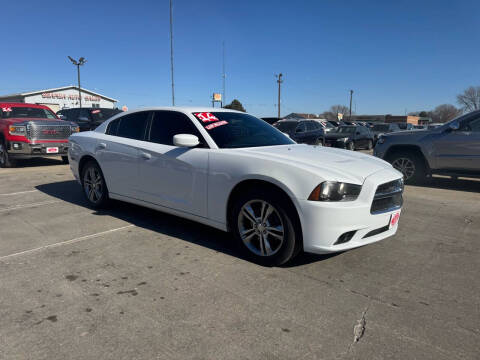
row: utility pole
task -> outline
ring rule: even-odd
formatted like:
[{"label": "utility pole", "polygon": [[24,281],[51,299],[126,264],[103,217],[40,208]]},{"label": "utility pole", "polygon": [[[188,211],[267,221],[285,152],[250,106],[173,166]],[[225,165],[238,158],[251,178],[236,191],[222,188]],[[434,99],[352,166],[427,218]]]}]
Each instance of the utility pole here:
[{"label": "utility pole", "polygon": [[274,75],[277,77],[278,89],[278,119],[280,119],[281,109],[281,83],[283,82],[282,78],[283,74],[281,73],[278,75]]},{"label": "utility pole", "polygon": [[221,104],[223,108],[223,103],[226,103],[225,86],[226,73],[225,72],[225,43],[223,40],[222,45],[222,100]]},{"label": "utility pole", "polygon": [[173,6],[172,1],[174,0],[170,0],[170,38],[171,58],[171,77],[172,97],[172,106],[175,106],[174,82],[174,75],[173,46]]},{"label": "utility pole", "polygon": [[352,100],[353,92],[355,91],[351,90],[350,91],[350,101],[349,116],[349,121],[351,121],[352,109]]},{"label": "utility pole", "polygon": [[77,66],[77,71],[78,85],[79,101],[79,105],[81,109],[82,107],[81,91],[80,76],[80,66],[84,65],[87,62],[85,58],[84,57],[80,57],[78,61],[69,56],[68,55],[69,60],[76,66]]}]

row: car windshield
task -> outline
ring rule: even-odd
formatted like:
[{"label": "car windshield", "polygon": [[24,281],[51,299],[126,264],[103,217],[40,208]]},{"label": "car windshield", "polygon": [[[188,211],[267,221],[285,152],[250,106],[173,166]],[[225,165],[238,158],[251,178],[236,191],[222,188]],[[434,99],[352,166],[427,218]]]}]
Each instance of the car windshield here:
[{"label": "car windshield", "polygon": [[354,133],[355,129],[355,127],[351,126],[341,126],[340,128],[339,126],[338,132],[341,133]]},{"label": "car windshield", "polygon": [[281,121],[274,124],[275,127],[282,132],[292,132],[296,129],[298,122],[294,121]]},{"label": "car windshield", "polygon": [[105,109],[101,108],[103,109],[94,109],[90,110],[92,120],[96,122],[102,122],[117,114],[121,112],[120,110],[116,109]]},{"label": "car windshield", "polygon": [[47,109],[42,108],[26,107],[14,107],[2,106],[1,111],[1,118],[38,118],[57,119],[56,115],[51,111]]},{"label": "car windshield", "polygon": [[293,141],[278,130],[265,122],[253,116],[244,113],[228,112],[219,112],[207,113],[192,113],[199,122],[207,131],[219,148],[233,148],[254,147],[280,145],[294,144]]},{"label": "car windshield", "polygon": [[383,124],[376,124],[378,125],[374,125],[372,129],[374,131],[388,131],[389,129],[389,125]]}]

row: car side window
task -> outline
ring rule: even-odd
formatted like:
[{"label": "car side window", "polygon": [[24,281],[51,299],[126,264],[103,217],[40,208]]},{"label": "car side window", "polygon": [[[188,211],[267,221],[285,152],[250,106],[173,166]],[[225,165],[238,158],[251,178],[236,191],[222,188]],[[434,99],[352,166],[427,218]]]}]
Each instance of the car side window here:
[{"label": "car side window", "polygon": [[189,117],[182,113],[174,111],[154,111],[154,113],[149,134],[148,141],[160,144],[174,146],[173,141],[174,135],[181,134],[189,134],[197,136],[199,138],[200,144],[206,144],[202,136]]},{"label": "car side window", "polygon": [[294,131],[297,132],[304,132],[306,131],[306,127],[304,122],[300,122],[297,126],[296,130]]},{"label": "car side window", "polygon": [[121,118],[110,122],[107,127],[106,132],[106,134],[110,135],[115,136],[117,135],[118,127],[120,123]]},{"label": "car side window", "polygon": [[118,120],[120,120],[116,136],[127,138],[139,140],[144,140],[146,127],[148,120],[150,112],[146,111],[142,111],[123,116]]},{"label": "car side window", "polygon": [[461,129],[463,131],[476,132],[480,132],[480,117],[475,119],[474,119],[465,124]]}]

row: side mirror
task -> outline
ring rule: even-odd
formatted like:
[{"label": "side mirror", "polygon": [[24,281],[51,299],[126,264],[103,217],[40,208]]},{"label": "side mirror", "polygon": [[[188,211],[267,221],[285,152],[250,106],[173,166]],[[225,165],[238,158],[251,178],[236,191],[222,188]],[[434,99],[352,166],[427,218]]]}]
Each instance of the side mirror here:
[{"label": "side mirror", "polygon": [[57,114],[57,117],[62,120],[65,120],[66,118],[66,116],[62,114]]},{"label": "side mirror", "polygon": [[194,147],[198,145],[199,145],[199,140],[197,136],[189,134],[176,134],[178,135],[174,135],[173,140],[174,145],[180,147]]},{"label": "side mirror", "polygon": [[455,120],[449,123],[449,129],[453,131],[459,130],[460,126],[459,122],[456,120]]}]

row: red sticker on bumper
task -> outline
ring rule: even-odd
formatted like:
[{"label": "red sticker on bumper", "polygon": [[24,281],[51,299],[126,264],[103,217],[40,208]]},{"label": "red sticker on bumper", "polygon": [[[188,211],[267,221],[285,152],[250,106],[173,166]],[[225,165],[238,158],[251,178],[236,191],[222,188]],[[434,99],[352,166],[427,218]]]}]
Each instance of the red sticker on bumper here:
[{"label": "red sticker on bumper", "polygon": [[399,221],[400,213],[396,213],[394,214],[393,214],[391,218],[390,225],[391,227],[395,226],[398,222]]}]

